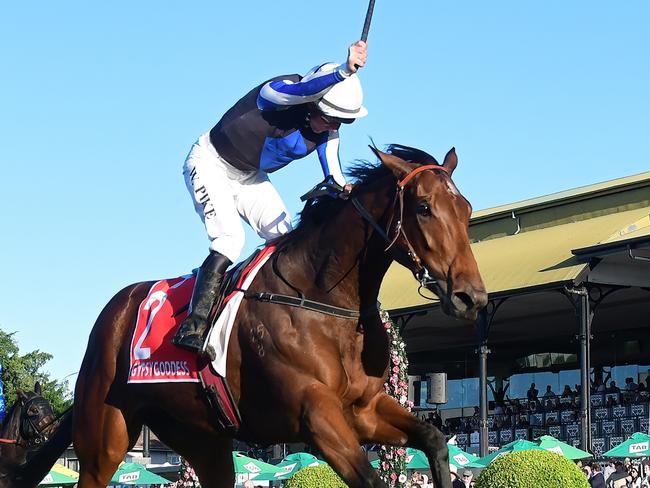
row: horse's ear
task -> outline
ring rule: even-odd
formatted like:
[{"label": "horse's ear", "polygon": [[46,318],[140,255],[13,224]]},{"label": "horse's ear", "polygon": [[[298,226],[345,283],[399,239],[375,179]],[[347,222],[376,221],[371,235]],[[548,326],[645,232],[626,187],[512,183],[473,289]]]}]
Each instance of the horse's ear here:
[{"label": "horse's ear", "polygon": [[23,401],[25,401],[28,399],[26,394],[21,389],[17,389],[16,392],[17,396]]},{"label": "horse's ear", "polygon": [[449,175],[451,175],[455,169],[458,163],[458,159],[454,147],[452,147],[446,155],[442,166],[447,170]]},{"label": "horse's ear", "polygon": [[400,180],[409,173],[411,172],[412,168],[407,162],[397,156],[382,152],[373,146],[369,146],[376,156],[381,160],[382,164],[392,171],[396,178]]},{"label": "horse's ear", "polygon": [[34,388],[34,392],[39,396],[43,395],[42,394],[42,390],[41,387],[40,382],[37,381],[35,384]]}]

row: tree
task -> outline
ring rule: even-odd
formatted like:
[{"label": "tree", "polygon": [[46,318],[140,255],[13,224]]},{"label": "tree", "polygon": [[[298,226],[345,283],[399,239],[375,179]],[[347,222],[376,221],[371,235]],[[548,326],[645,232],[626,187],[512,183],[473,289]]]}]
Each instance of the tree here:
[{"label": "tree", "polygon": [[328,464],[322,464],[317,466],[303,468],[297,472],[285,482],[285,488],[347,488],[347,485]]},{"label": "tree", "polygon": [[66,410],[72,402],[68,389],[67,381],[58,381],[50,378],[49,374],[41,369],[54,356],[50,354],[36,349],[21,356],[17,343],[13,337],[14,333],[8,333],[0,329],[0,364],[2,364],[2,380],[4,385],[5,404],[9,407],[15,402],[17,395],[17,390],[32,391],[36,381],[40,382],[43,396],[50,402],[55,413],[59,414]]},{"label": "tree", "polygon": [[512,453],[498,457],[484,469],[476,481],[476,488],[556,488],[560,487],[589,488],[589,483],[586,477],[572,461],[558,454],[544,450],[527,450]]}]

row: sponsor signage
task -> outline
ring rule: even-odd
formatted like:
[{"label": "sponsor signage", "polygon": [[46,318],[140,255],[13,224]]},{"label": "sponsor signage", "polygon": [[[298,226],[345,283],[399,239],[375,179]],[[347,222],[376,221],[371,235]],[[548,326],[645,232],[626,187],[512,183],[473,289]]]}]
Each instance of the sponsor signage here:
[{"label": "sponsor signage", "polygon": [[463,466],[469,463],[469,460],[462,454],[458,454],[454,456],[453,457],[453,458],[458,464]]},{"label": "sponsor signage", "polygon": [[250,462],[248,463],[243,465],[243,468],[247,470],[248,472],[253,473],[257,473],[261,471],[261,469],[256,465],[252,462]]},{"label": "sponsor signage", "polygon": [[141,472],[137,471],[136,472],[132,472],[123,474],[118,477],[118,482],[121,483],[129,483],[135,481],[137,481],[140,477],[140,473]]},{"label": "sponsor signage", "polygon": [[650,443],[646,441],[646,442],[635,443],[630,445],[629,448],[629,453],[638,453],[642,452],[647,451],[650,449]]}]

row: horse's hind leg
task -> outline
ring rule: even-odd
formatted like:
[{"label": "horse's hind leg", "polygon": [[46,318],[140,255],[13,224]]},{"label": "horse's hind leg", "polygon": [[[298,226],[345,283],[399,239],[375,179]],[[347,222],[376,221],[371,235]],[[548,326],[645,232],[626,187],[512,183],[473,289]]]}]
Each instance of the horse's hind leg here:
[{"label": "horse's hind leg", "polygon": [[420,420],[410,413],[393,398],[384,393],[380,393],[368,407],[357,411],[354,421],[354,426],[362,442],[414,447],[425,452],[429,461],[435,488],[451,488],[448,452],[444,436],[437,428]]},{"label": "horse's hind leg", "polygon": [[360,446],[358,438],[346,420],[341,407],[340,401],[334,393],[324,387],[318,387],[310,391],[303,402],[302,427],[304,433],[309,439],[321,452],[327,461],[347,484],[351,488],[386,488],[385,484],[370,465],[366,456]]}]

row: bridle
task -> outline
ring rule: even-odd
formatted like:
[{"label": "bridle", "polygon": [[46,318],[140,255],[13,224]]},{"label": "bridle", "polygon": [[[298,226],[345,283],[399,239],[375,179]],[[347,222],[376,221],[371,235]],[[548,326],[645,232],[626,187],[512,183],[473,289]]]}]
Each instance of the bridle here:
[{"label": "bridle", "polygon": [[[422,260],[417,254],[409,240],[403,228],[404,192],[406,187],[416,176],[425,171],[440,171],[445,175],[450,176],[448,170],[444,167],[436,164],[421,165],[408,173],[400,180],[398,180],[394,199],[391,205],[392,213],[387,223],[386,230],[382,229],[372,216],[355,197],[349,198],[359,213],[378,233],[387,243],[386,251],[391,250],[394,255],[402,255],[399,257],[405,257],[413,263],[414,267],[411,271],[421,287],[426,287],[430,284],[435,282],[428,269],[422,264]],[[406,245],[407,251],[393,247],[401,236]],[[394,226],[394,236],[390,236],[393,221],[396,215],[398,216]]]},{"label": "bridle", "polygon": [[[48,401],[40,395],[36,395],[26,400],[20,398],[21,411],[21,415],[18,435],[18,439],[0,439],[0,444],[7,444],[20,446],[29,449],[37,447],[46,442],[49,437],[49,432],[59,419],[55,417],[53,413],[49,413],[41,417],[41,412],[47,409],[52,411]],[[29,415],[29,409],[36,404],[38,409],[38,415]]]}]

